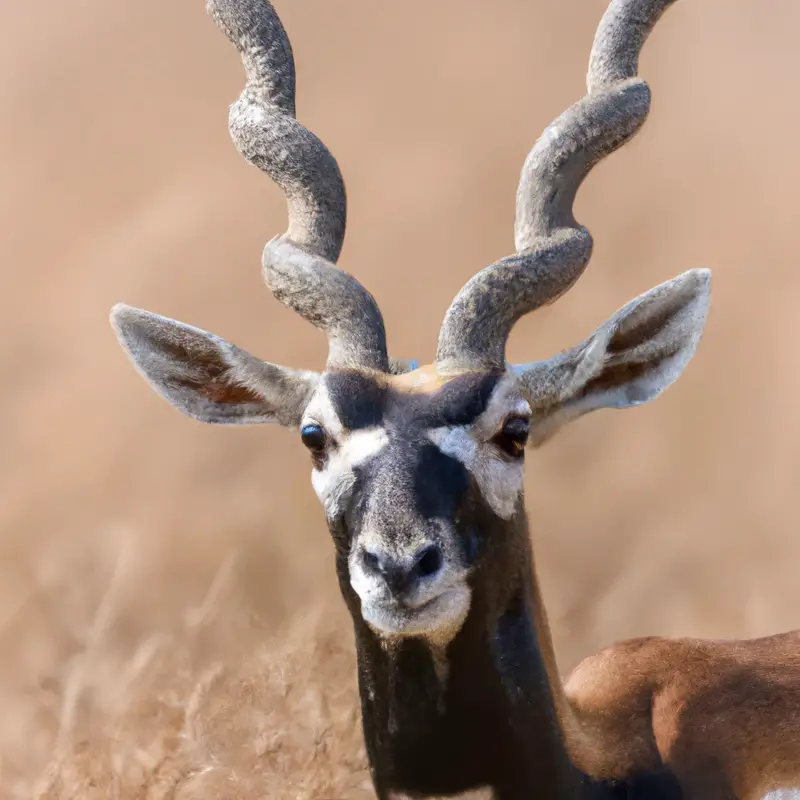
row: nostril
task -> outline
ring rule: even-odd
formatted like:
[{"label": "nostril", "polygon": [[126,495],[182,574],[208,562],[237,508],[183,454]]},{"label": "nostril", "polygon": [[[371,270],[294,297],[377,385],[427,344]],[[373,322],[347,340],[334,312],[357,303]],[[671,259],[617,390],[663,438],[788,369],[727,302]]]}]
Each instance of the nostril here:
[{"label": "nostril", "polygon": [[418,557],[416,564],[416,572],[421,577],[433,575],[441,569],[443,562],[443,558],[442,553],[439,547],[435,545],[430,545],[422,550]]},{"label": "nostril", "polygon": [[381,571],[381,563],[379,557],[375,554],[367,550],[362,550],[362,560],[365,567],[370,571],[379,572]]}]

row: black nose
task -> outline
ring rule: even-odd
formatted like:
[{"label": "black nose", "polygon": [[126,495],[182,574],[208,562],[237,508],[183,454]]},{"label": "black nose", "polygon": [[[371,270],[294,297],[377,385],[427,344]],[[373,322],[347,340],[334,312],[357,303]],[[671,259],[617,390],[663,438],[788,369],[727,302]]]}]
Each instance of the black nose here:
[{"label": "black nose", "polygon": [[437,545],[431,544],[422,548],[409,560],[403,560],[384,554],[363,549],[362,554],[363,565],[369,573],[381,575],[393,595],[397,596],[408,590],[421,579],[435,575],[442,569],[444,561],[442,551]]}]

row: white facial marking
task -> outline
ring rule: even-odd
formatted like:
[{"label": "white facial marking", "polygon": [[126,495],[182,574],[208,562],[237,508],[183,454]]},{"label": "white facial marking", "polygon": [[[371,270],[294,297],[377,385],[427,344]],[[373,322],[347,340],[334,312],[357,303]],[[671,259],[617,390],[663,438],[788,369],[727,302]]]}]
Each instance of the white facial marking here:
[{"label": "white facial marking", "polygon": [[[443,648],[454,638],[466,619],[471,601],[471,590],[465,581],[461,581],[435,595],[432,599],[423,605],[414,607],[391,600],[382,601],[374,598],[374,591],[365,596],[357,589],[361,603],[362,615],[365,621],[375,633],[390,639],[398,637],[420,637],[429,641],[431,645]],[[351,567],[351,583],[353,571]]]},{"label": "white facial marking", "polygon": [[387,433],[381,428],[370,428],[345,434],[340,442],[331,446],[331,450],[322,469],[315,469],[312,474],[312,485],[329,517],[335,516],[342,508],[355,482],[354,469],[367,461],[383,449],[388,443]]},{"label": "white facial marking", "polygon": [[762,800],[800,800],[800,788],[794,789],[787,789],[772,791],[762,797]]},{"label": "white facial marking", "polygon": [[474,476],[484,498],[496,514],[506,521],[514,515],[523,485],[524,472],[522,460],[510,460],[497,452],[489,440],[497,433],[505,419],[511,415],[530,415],[531,409],[527,401],[515,394],[514,381],[507,380],[498,385],[485,412],[471,425],[441,427],[428,431],[429,438],[444,454],[456,459]]},{"label": "white facial marking", "polygon": [[492,445],[487,442],[481,444],[476,439],[473,426],[456,426],[433,429],[428,434],[429,438],[444,454],[456,459],[474,476],[484,498],[495,513],[504,520],[510,519],[515,512],[519,496],[522,490],[524,473],[522,462],[510,461],[491,449]]},{"label": "white facial marking", "polygon": [[377,427],[347,432],[343,427],[335,411],[326,388],[323,384],[314,395],[305,413],[303,424],[318,424],[323,427],[332,442],[330,452],[322,469],[315,469],[312,473],[312,486],[323,505],[328,516],[333,517],[341,510],[355,482],[354,468],[364,463],[383,449],[389,441],[384,429]]}]

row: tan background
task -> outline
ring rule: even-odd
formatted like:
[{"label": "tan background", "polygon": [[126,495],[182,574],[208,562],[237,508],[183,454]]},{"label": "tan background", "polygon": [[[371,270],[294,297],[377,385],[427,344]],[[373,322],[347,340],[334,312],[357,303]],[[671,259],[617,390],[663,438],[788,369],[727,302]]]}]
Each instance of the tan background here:
[{"label": "tan background", "polygon": [[[257,266],[262,243],[286,225],[280,191],[237,155],[226,134],[226,111],[243,84],[238,58],[204,13],[203,2],[46,0],[0,5],[0,302],[2,306],[0,426],[0,790],[3,797],[367,797],[355,702],[351,635],[334,579],[328,535],[310,486],[307,459],[292,434],[276,429],[214,429],[182,418],[147,388],[123,356],[106,321],[109,307],[120,299],[210,329],[265,358],[297,366],[318,367],[324,362],[324,339],[268,296]],[[651,120],[640,138],[595,171],[578,199],[578,216],[596,234],[595,258],[585,277],[566,299],[518,325],[510,351],[515,360],[542,357],[577,341],[631,297],[692,266],[714,269],[713,311],[699,352],[680,382],[652,406],[587,418],[529,460],[528,483],[538,562],[562,668],[614,639],[647,633],[750,637],[799,625],[800,512],[793,499],[800,453],[797,222],[795,192],[800,175],[797,35],[800,7],[790,0],[685,0],[666,15],[646,47],[641,69],[655,92]],[[330,145],[346,176],[350,201],[349,234],[341,262],[371,288],[386,314],[393,354],[430,359],[443,311],[470,273],[511,250],[515,183],[525,155],[546,123],[581,94],[589,46],[605,0],[439,0],[435,2],[286,0],[278,4],[299,64],[299,116]]]}]

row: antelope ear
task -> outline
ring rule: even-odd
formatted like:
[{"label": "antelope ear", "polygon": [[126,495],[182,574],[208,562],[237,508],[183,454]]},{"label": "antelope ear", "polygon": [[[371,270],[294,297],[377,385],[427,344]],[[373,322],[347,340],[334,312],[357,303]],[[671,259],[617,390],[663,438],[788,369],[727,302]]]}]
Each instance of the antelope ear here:
[{"label": "antelope ear", "polygon": [[566,424],[591,411],[601,408],[626,408],[652,401],[677,379],[694,355],[706,323],[710,297],[710,270],[691,270],[649,291],[627,304],[581,344],[551,359],[511,368],[519,377],[533,408],[532,445],[541,445]]},{"label": "antelope ear", "polygon": [[208,332],[146,311],[119,304],[111,311],[111,322],[119,341],[140,373],[158,393],[184,414],[202,422],[217,424],[240,424],[275,422],[288,427],[296,427],[319,380],[317,373],[296,371],[263,361]]}]

